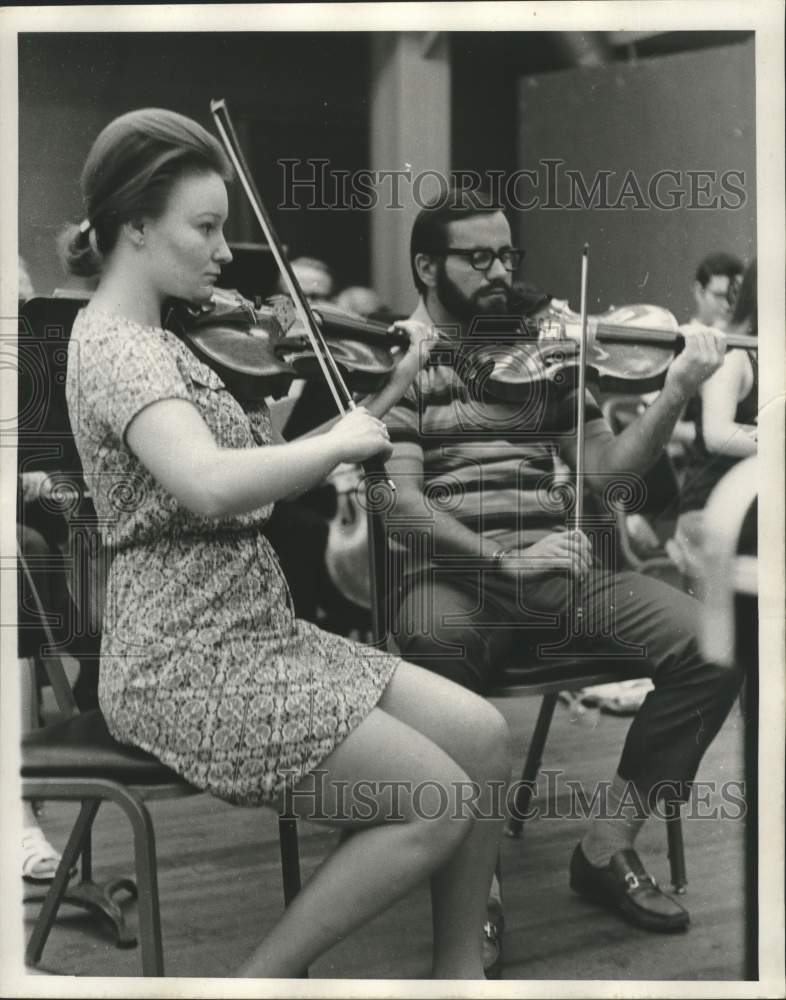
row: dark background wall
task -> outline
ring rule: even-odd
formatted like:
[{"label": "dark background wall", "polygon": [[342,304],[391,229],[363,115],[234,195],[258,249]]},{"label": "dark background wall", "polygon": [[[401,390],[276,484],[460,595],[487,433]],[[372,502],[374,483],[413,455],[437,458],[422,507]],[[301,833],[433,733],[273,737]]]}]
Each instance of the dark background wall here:
[{"label": "dark background wall", "polygon": [[[667,306],[683,321],[692,309],[691,282],[698,261],[711,250],[726,249],[748,260],[755,252],[756,239],[754,38],[750,32],[674,32],[614,37],[606,33],[501,32],[451,34],[453,108],[452,167],[484,174],[496,169],[508,177],[522,167],[540,172],[538,190],[524,179],[517,190],[522,203],[537,197],[537,206],[511,212],[515,235],[529,253],[522,272],[529,281],[579,307],[580,250],[586,240],[591,244],[590,308],[597,312],[613,305],[645,301]],[[631,170],[644,188],[657,170],[678,170],[680,184],[664,179],[657,190],[667,204],[669,188],[685,190],[682,209],[634,208],[638,198],[622,199],[618,209],[559,208],[570,204],[572,192],[563,171],[578,170],[589,189],[598,171],[614,171],[608,186],[610,204],[619,199],[625,174]],[[688,208],[691,183],[706,186],[700,204],[724,194],[719,182],[691,181],[687,171],[744,172],[744,196],[726,194],[726,200],[738,208]],[[551,206],[547,208],[546,159],[565,160]]]},{"label": "dark background wall", "polygon": [[[368,37],[362,33],[232,33],[176,34],[30,34],[19,36],[20,251],[29,264],[35,289],[44,293],[65,282],[54,252],[54,237],[65,221],[80,221],[82,211],[78,180],[87,151],[100,129],[117,114],[143,106],[164,106],[193,117],[212,130],[209,109],[210,98],[226,97],[257,182],[281,238],[293,253],[324,257],[335,269],[339,285],[368,282],[368,219],[366,213],[279,211],[274,207],[283,200],[283,171],[275,162],[284,158],[327,158],[333,169],[368,167]],[[240,196],[233,196],[228,238],[245,241],[260,239]],[[317,199],[328,204],[333,192],[317,192]],[[297,195],[306,203],[307,191]]]},{"label": "dark background wall", "polygon": [[[681,321],[690,318],[692,307],[691,285],[697,262],[711,250],[728,250],[747,260],[755,253],[756,234],[754,49],[752,38],[745,43],[642,60],[524,77],[519,84],[518,166],[539,171],[539,206],[517,213],[519,240],[528,250],[527,274],[538,286],[579,307],[580,250],[585,240],[590,243],[590,312],[601,311],[614,304],[652,302],[670,309]],[[607,205],[586,209],[577,188],[572,191],[565,170],[578,170],[588,190],[601,171],[609,171]],[[547,157],[566,161],[554,167],[558,184],[547,184]],[[536,192],[527,182],[521,188],[522,201]],[[675,171],[652,186],[659,171]]]}]

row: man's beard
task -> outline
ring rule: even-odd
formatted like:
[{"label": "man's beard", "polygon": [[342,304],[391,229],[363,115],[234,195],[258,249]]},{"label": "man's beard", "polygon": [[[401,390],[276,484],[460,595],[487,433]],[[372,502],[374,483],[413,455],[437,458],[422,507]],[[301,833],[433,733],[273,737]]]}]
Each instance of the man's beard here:
[{"label": "man's beard", "polygon": [[511,288],[506,282],[497,280],[490,283],[470,296],[466,296],[446,274],[444,261],[440,261],[438,265],[436,291],[439,299],[445,309],[463,325],[468,326],[479,317],[486,318],[496,316],[509,316],[512,302]]}]

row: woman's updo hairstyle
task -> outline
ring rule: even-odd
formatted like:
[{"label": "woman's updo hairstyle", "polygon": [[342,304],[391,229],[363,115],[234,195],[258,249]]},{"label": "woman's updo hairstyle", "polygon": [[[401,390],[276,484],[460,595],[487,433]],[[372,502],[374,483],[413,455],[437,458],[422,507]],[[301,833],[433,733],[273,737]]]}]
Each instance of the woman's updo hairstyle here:
[{"label": "woman's updo hairstyle", "polygon": [[133,111],[114,119],[97,137],[87,157],[80,181],[86,219],[81,225],[68,225],[60,236],[59,243],[64,266],[70,273],[85,277],[94,276],[101,271],[103,260],[115,247],[121,226],[130,220],[144,217],[157,218],[164,212],[169,195],[176,181],[189,172],[215,171],[227,182],[232,178],[232,168],[221,145],[207,130],[193,120],[169,110],[151,108]]}]

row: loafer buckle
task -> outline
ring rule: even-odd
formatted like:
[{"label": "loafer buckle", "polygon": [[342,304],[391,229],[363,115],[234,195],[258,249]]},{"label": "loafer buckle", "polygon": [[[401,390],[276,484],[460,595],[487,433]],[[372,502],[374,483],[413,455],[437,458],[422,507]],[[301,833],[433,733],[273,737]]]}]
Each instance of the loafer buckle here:
[{"label": "loafer buckle", "polygon": [[624,879],[628,887],[628,892],[632,892],[640,887],[640,882],[634,872],[630,871],[625,873]]}]

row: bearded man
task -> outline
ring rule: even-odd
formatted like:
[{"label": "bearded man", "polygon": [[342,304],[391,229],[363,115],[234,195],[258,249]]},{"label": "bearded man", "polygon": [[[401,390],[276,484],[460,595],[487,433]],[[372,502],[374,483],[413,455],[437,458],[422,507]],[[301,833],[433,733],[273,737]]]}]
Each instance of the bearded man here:
[{"label": "bearded man", "polygon": [[[398,488],[391,519],[398,541],[397,591],[393,599],[393,636],[404,657],[483,694],[490,689],[503,665],[571,641],[571,652],[592,654],[606,672],[620,662],[621,651],[638,658],[655,683],[630,726],[616,774],[606,787],[605,814],[593,819],[569,862],[572,889],[651,931],[678,931],[688,927],[688,911],[658,888],[636,853],[633,843],[648,814],[663,796],[684,802],[702,757],[729,712],[740,685],[738,672],[706,662],[698,643],[701,608],[691,597],[649,577],[603,569],[585,532],[571,530],[550,489],[559,464],[576,465],[577,392],[568,379],[536,382],[520,401],[503,401],[481,387],[483,366],[471,363],[475,341],[483,343],[495,321],[509,329],[514,275],[524,254],[513,245],[510,225],[500,205],[476,192],[451,190],[420,212],[413,226],[410,253],[413,278],[421,299],[411,318],[434,327],[440,344],[430,363],[386,419],[395,451],[386,465]],[[609,429],[592,394],[587,393],[585,407],[585,485],[602,490],[615,477],[642,476],[660,455],[687,400],[722,363],[726,343],[720,331],[695,326],[685,331],[686,347],[670,366],[663,388],[651,406],[617,437]],[[501,960],[501,906],[495,881],[485,930],[489,965]],[[612,622],[614,627],[585,635],[571,633],[579,605],[585,622]]]}]

